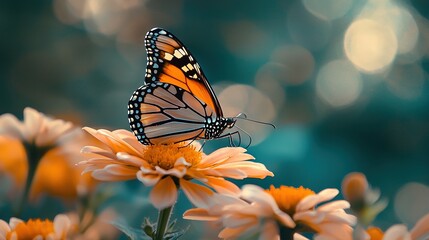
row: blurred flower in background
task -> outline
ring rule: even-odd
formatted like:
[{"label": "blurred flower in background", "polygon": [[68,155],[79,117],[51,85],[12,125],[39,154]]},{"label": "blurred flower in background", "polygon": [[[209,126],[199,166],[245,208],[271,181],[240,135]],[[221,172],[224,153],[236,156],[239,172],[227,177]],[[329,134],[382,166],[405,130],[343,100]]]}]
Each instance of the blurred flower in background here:
[{"label": "blurred flower in background", "polygon": [[70,219],[65,215],[60,214],[55,217],[53,221],[47,220],[35,219],[31,219],[27,221],[22,220],[17,218],[10,218],[9,224],[2,220],[0,220],[0,239],[46,239],[63,240],[68,239],[70,229],[71,225]]},{"label": "blurred flower in background", "polygon": [[254,185],[244,185],[239,199],[224,195],[219,195],[215,196],[210,200],[210,204],[205,208],[197,208],[186,211],[184,214],[185,219],[208,221],[217,221],[222,223],[224,228],[218,236],[223,239],[233,239],[241,237],[256,237],[260,239],[307,239],[299,233],[311,232],[316,233],[316,237],[332,239],[352,239],[352,227],[355,223],[355,217],[343,211],[350,206],[347,201],[341,200],[320,204],[333,198],[340,192],[335,189],[326,189],[316,195],[312,190],[301,187],[297,188],[282,186],[275,189],[272,185],[268,191]]}]

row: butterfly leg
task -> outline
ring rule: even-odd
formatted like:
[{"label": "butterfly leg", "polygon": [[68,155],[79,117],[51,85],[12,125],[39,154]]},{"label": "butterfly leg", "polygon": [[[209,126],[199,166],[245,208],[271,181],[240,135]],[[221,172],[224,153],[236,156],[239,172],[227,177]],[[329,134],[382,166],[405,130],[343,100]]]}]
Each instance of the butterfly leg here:
[{"label": "butterfly leg", "polygon": [[[240,131],[236,131],[234,132],[225,134],[218,137],[217,137],[218,139],[225,138],[229,138],[230,144],[230,146],[235,147],[240,146],[241,142],[241,136],[239,132]],[[232,137],[234,135],[237,134],[239,139],[239,144],[237,145],[235,145]]]}]

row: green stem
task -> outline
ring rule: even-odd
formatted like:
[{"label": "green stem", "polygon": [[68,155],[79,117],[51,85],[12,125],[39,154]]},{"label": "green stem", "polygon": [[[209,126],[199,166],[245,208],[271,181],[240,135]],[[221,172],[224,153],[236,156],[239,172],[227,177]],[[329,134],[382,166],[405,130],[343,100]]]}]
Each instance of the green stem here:
[{"label": "green stem", "polygon": [[283,240],[293,240],[293,236],[295,232],[294,230],[286,227],[281,226],[280,229],[280,239]]},{"label": "green stem", "polygon": [[164,239],[164,235],[167,229],[168,224],[171,214],[171,212],[173,208],[173,206],[169,206],[171,207],[168,207],[159,211],[157,227],[154,240],[162,240]]},{"label": "green stem", "polygon": [[41,158],[46,151],[46,149],[41,149],[36,146],[33,144],[26,144],[27,156],[28,168],[26,181],[25,183],[23,195],[19,201],[18,206],[15,212],[15,217],[20,217],[20,216],[23,212],[30,194],[32,184],[36,171],[38,164],[39,163]]}]

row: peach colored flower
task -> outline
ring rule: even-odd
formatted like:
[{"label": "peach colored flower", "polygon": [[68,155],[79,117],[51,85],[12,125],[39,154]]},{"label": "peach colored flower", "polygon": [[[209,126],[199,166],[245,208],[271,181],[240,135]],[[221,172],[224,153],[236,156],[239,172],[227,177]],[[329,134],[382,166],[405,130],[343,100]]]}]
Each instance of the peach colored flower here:
[{"label": "peach colored flower", "polygon": [[[88,175],[80,175],[84,167],[74,165],[83,158],[80,153],[80,149],[85,145],[90,143],[93,144],[92,136],[79,129],[71,133],[62,141],[61,146],[51,148],[37,159],[38,164],[32,181],[30,193],[30,199],[35,199],[42,194],[46,194],[68,200],[75,199],[78,194],[89,192],[96,186],[96,181]],[[7,136],[0,136],[0,172],[10,176],[15,184],[14,188],[23,188],[28,171],[27,152],[22,142],[18,139]]]},{"label": "peach colored flower", "polygon": [[368,182],[365,175],[361,173],[357,172],[352,172],[345,176],[342,183],[342,192],[345,198],[351,205],[351,210],[358,218],[359,223],[364,226],[368,226],[375,218],[380,212],[386,208],[387,204],[387,200],[383,199],[380,199],[380,191],[371,187]]},{"label": "peach colored flower", "polygon": [[54,221],[37,219],[31,219],[26,222],[17,218],[11,218],[9,224],[2,220],[0,220],[0,240],[6,240],[37,239],[44,240],[42,239],[63,240],[67,239],[67,236],[70,229],[70,221],[67,216],[62,214],[58,214],[54,219]]},{"label": "peach colored flower", "polygon": [[233,196],[219,195],[210,198],[208,207],[192,209],[184,213],[184,219],[211,221],[218,221],[222,223],[224,227],[218,236],[225,239],[234,239],[240,237],[259,235],[259,239],[280,239],[280,234],[287,232],[296,239],[307,239],[299,233],[306,232],[312,232],[316,234],[316,238],[323,239],[339,239],[343,240],[352,239],[352,230],[351,226],[356,222],[354,216],[345,213],[344,209],[349,207],[348,202],[343,200],[334,201],[317,206],[321,203],[328,201],[335,197],[339,191],[335,189],[326,189],[317,194],[310,190],[301,187],[295,188],[283,186],[279,188],[272,187],[268,190],[264,190],[258,186],[252,185],[243,186],[240,198],[234,198]]},{"label": "peach colored flower", "polygon": [[33,144],[39,147],[45,147],[54,145],[62,135],[71,130],[73,126],[72,123],[57,119],[52,119],[37,111],[29,107],[24,108],[24,118],[23,122],[19,121],[16,117],[10,114],[4,114],[0,116],[0,135],[5,135],[14,137],[22,140],[30,144]]},{"label": "peach colored flower", "polygon": [[383,233],[379,228],[371,227],[366,231],[366,236],[362,239],[369,240],[424,240],[429,239],[429,213],[420,219],[410,231],[408,229],[405,224],[398,224],[394,225],[389,228]]},{"label": "peach colored flower", "polygon": [[81,150],[90,159],[79,164],[86,166],[84,173],[91,172],[94,178],[104,181],[116,181],[133,179],[137,178],[146,186],[152,186],[153,188],[150,194],[151,201],[156,208],[162,209],[173,205],[177,199],[177,189],[181,188],[191,202],[198,206],[205,206],[206,195],[213,195],[213,190],[190,181],[194,179],[214,189],[218,192],[228,194],[238,194],[240,191],[238,187],[224,178],[242,179],[250,177],[255,178],[263,178],[274,175],[262,164],[249,161],[254,159],[251,155],[247,154],[245,148],[235,147],[227,147],[219,149],[208,155],[200,151],[201,146],[196,142],[187,145],[186,143],[165,145],[152,145],[146,146],[137,141],[133,133],[125,130],[116,130],[112,132],[104,129],[97,130],[86,127],[85,130],[105,144],[105,147],[87,146]]}]

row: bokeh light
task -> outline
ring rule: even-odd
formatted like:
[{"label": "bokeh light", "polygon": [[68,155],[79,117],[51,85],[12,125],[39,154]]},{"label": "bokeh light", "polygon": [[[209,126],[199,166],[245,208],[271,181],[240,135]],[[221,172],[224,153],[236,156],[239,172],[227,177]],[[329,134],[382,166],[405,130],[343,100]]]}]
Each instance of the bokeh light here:
[{"label": "bokeh light", "polygon": [[287,15],[287,29],[291,36],[294,41],[299,43],[309,49],[314,50],[319,50],[328,44],[331,36],[332,26],[330,22],[326,21],[321,21],[320,18],[314,16],[305,9],[300,2],[296,2],[288,7],[286,17]]},{"label": "bokeh light", "polygon": [[[224,115],[232,117],[237,115],[240,113],[245,113],[249,119],[270,123],[271,123],[276,116],[276,110],[270,98],[254,87],[248,85],[238,84],[227,86],[218,96],[224,112]],[[242,128],[252,136],[252,145],[255,145],[259,143],[268,135],[268,131],[273,129],[271,129],[265,125],[244,120],[238,120],[237,125]]]},{"label": "bokeh light", "polygon": [[288,84],[296,85],[302,83],[310,77],[313,72],[315,63],[312,54],[308,50],[301,46],[297,45],[286,45],[278,48],[274,50],[271,56],[271,61],[275,63],[281,64],[281,70],[276,72],[280,75],[279,79]]},{"label": "bokeh light", "polygon": [[317,75],[316,84],[316,91],[319,97],[329,104],[334,107],[340,107],[348,105],[352,103],[357,100],[362,90],[362,81],[359,72],[351,64],[344,60],[335,60],[330,62],[321,68]]},{"label": "bokeh light", "polygon": [[307,10],[313,14],[314,15],[322,19],[327,20],[332,20],[337,19],[342,17],[349,11],[352,6],[353,2],[353,0],[330,0],[326,1],[314,0],[302,0],[303,3]]},{"label": "bokeh light", "polygon": [[227,24],[223,29],[223,36],[225,40],[226,47],[235,55],[244,58],[254,58],[259,56],[270,46],[268,43],[269,39],[263,28],[260,27],[256,24],[250,21],[243,21],[243,20]]},{"label": "bokeh light", "polygon": [[284,88],[281,83],[281,81],[277,78],[280,77],[277,73],[282,70],[282,65],[270,62],[271,63],[264,64],[258,71],[255,77],[255,84],[258,89],[262,91],[265,95],[270,97],[270,99],[273,103],[276,109],[279,110],[283,107],[285,101],[286,95]]},{"label": "bokeh light", "polygon": [[425,83],[425,77],[424,72],[420,66],[416,64],[410,65],[396,65],[395,68],[390,71],[386,79],[389,90],[397,96],[404,99],[414,99],[420,96],[423,90],[423,86]]},{"label": "bokeh light", "polygon": [[362,11],[359,15],[360,18],[365,18],[370,19],[388,28],[392,29],[396,36],[398,45],[397,54],[404,54],[410,52],[416,45],[418,38],[419,34],[419,30],[416,21],[407,8],[391,1],[387,1],[385,2],[381,1],[379,2],[373,2],[367,3],[367,5]]},{"label": "bokeh light", "polygon": [[415,224],[422,216],[429,212],[429,187],[423,184],[415,182],[412,182],[405,185],[399,189],[395,197],[394,202],[394,206],[395,212],[399,219],[404,223],[411,225]]},{"label": "bokeh light", "polygon": [[365,72],[371,73],[383,70],[392,63],[396,55],[398,49],[398,45],[396,36],[392,29],[388,26],[386,26],[376,21],[368,19],[358,19],[351,24],[345,33],[344,42],[344,49],[347,57],[356,67]]}]

